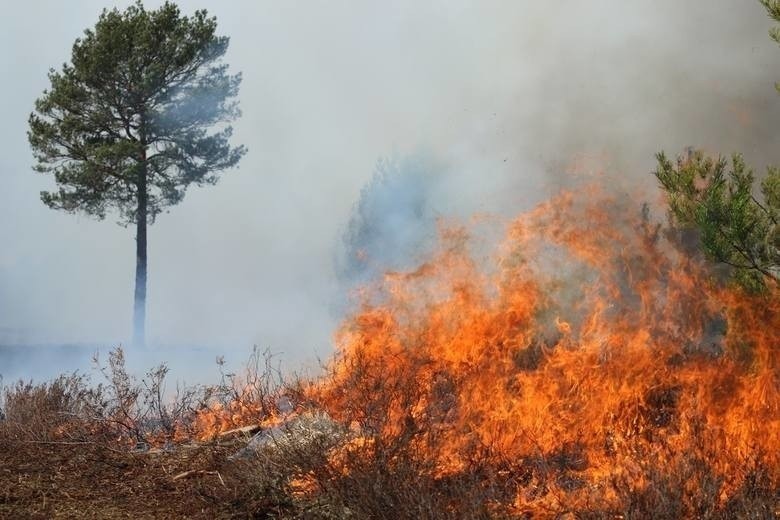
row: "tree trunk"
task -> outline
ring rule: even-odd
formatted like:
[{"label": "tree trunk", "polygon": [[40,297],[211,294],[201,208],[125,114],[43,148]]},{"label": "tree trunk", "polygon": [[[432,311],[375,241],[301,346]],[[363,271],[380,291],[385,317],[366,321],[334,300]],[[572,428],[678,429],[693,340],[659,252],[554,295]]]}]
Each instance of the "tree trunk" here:
[{"label": "tree trunk", "polygon": [[147,281],[147,223],[148,201],[146,155],[145,149],[142,154],[141,169],[138,182],[138,204],[136,222],[136,271],[134,301],[134,315],[133,344],[142,348],[145,344],[146,291]]}]

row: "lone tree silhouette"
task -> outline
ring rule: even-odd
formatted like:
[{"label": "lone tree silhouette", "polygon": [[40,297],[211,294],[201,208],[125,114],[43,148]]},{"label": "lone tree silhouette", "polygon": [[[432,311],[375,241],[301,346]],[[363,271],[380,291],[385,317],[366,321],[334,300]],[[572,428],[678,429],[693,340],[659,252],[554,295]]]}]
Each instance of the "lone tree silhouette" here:
[{"label": "lone tree silhouette", "polygon": [[49,72],[50,87],[35,103],[35,111],[30,115],[28,137],[37,163],[35,171],[53,173],[59,190],[41,193],[42,201],[51,208],[84,213],[103,220],[109,210],[117,210],[120,225],[136,224],[136,265],[133,336],[135,345],[144,345],[147,277],[147,228],[162,210],[181,201],[189,185],[216,184],[219,172],[236,165],[246,152],[245,146],[230,147],[231,127],[227,125],[241,114],[235,99],[241,79],[240,74],[230,75],[221,60],[228,47],[229,37],[215,35],[216,19],[203,10],[196,11],[192,17],[182,16],[177,6],[167,2],[155,11],[146,11],[140,1],[123,12],[103,10],[94,29],[89,29],[73,44],[71,62]]}]

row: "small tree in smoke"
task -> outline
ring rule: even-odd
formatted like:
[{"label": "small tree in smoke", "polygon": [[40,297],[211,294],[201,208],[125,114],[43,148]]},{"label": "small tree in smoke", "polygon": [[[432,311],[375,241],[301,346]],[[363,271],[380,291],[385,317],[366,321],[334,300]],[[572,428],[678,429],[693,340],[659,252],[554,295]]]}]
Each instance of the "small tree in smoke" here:
[{"label": "small tree in smoke", "polygon": [[216,184],[219,172],[236,165],[247,149],[228,145],[233,128],[225,125],[240,115],[235,99],[241,79],[240,74],[230,75],[221,60],[228,47],[229,38],[215,35],[216,19],[200,9],[191,17],[181,15],[177,6],[167,2],[155,11],[146,11],[140,1],[121,12],[116,9],[103,11],[94,29],[89,29],[73,44],[71,63],[49,73],[51,87],[35,102],[35,111],[30,115],[28,137],[37,161],[35,171],[53,173],[59,190],[41,193],[42,201],[51,208],[84,213],[102,220],[110,209],[118,210],[121,225],[136,224],[136,264],[134,322],[134,342],[144,343],[147,272],[147,225],[153,223],[160,212],[182,200],[189,185]]},{"label": "small tree in smoke", "polygon": [[[745,163],[741,155],[735,154],[729,163],[725,158],[706,158],[701,151],[690,150],[674,163],[662,153],[657,154],[657,168],[654,172],[668,198],[671,219],[677,226],[698,231],[703,249],[709,258],[732,267],[735,280],[748,290],[762,290],[770,283],[776,285],[780,280],[780,169],[770,166],[759,187],[755,188],[755,174]],[[780,0],[760,0],[771,18],[780,23]],[[771,38],[780,44],[780,26],[769,31]],[[780,92],[780,83],[775,86]]]},{"label": "small tree in smoke", "polygon": [[344,255],[340,260],[338,273],[341,280],[348,283],[363,282],[382,271],[407,268],[423,250],[434,234],[437,214],[436,199],[438,187],[445,172],[444,168],[425,153],[419,152],[405,157],[396,156],[380,159],[377,163],[373,176],[361,191],[360,197],[353,210],[343,237]]}]

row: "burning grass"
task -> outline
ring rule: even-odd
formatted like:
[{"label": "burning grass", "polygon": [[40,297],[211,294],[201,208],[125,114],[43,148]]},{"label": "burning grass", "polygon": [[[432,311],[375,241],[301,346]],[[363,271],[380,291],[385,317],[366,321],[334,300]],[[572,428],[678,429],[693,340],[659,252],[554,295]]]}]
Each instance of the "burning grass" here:
[{"label": "burning grass", "polygon": [[[121,352],[109,359],[104,387],[93,388],[77,375],[41,385],[18,385],[7,392],[0,437],[6,458],[20,447],[66,446],[76,457],[99,452],[79,473],[82,477],[101,465],[149,469],[147,477],[173,492],[200,490],[184,500],[204,516],[296,518],[693,518],[780,517],[780,294],[775,286],[756,296],[730,286],[693,254],[680,234],[652,223],[650,215],[591,192],[587,205],[566,193],[513,220],[495,254],[485,254],[463,228],[444,228],[438,253],[413,273],[392,273],[363,292],[363,302],[336,335],[337,353],[320,379],[287,384],[266,358],[255,353],[246,378],[224,375],[218,386],[181,392],[171,405],[159,391],[166,371],[159,367],[138,384],[123,371]],[[0,504],[0,511],[18,511],[37,503],[16,485]],[[223,435],[229,429],[255,424],[261,431],[251,442]],[[156,517],[194,516],[195,509],[162,510]],[[170,448],[156,453],[133,453],[138,444]],[[130,497],[107,483],[105,492]]]}]

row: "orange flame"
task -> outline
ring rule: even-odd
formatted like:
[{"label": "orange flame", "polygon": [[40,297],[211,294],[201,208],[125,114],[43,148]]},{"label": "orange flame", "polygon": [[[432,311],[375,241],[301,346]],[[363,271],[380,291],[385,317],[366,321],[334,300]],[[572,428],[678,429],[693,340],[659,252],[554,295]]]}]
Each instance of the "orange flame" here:
[{"label": "orange flame", "polygon": [[198,410],[192,424],[188,426],[194,437],[198,440],[206,440],[214,438],[228,431],[248,426],[257,426],[263,428],[272,427],[279,423],[281,417],[276,409],[257,397],[251,389],[247,389],[226,403],[216,402],[207,407]]},{"label": "orange flame", "polygon": [[[338,355],[332,364],[332,379],[319,383],[312,392],[332,416],[389,440],[409,435],[441,476],[466,470],[478,455],[494,467],[494,474],[513,474],[517,484],[514,506],[518,510],[539,509],[553,503],[617,502],[620,481],[640,490],[647,485],[647,463],[673,466],[694,452],[702,456],[707,467],[723,484],[720,500],[725,502],[744,481],[753,463],[765,467],[774,486],[780,483],[780,291],[774,286],[764,295],[750,295],[722,284],[702,262],[685,254],[674,234],[652,224],[646,214],[592,190],[563,194],[510,222],[505,240],[488,263],[478,262],[465,229],[446,229],[436,257],[411,273],[390,273],[366,295],[361,308],[343,324],[336,336]],[[546,486],[547,492],[532,492],[530,481],[554,471],[563,477]]]}]

